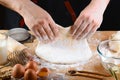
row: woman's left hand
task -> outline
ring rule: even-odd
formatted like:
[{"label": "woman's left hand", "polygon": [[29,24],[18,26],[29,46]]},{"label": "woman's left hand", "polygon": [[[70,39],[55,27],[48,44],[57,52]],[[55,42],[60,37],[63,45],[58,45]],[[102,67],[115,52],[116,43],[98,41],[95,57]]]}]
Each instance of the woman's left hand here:
[{"label": "woman's left hand", "polygon": [[70,31],[72,35],[73,39],[77,39],[77,40],[85,38],[91,36],[94,32],[95,34],[95,32],[100,26],[102,22],[103,18],[103,13],[101,12],[102,11],[94,7],[89,6],[85,8],[80,14],[76,20],[74,24],[71,28]]}]

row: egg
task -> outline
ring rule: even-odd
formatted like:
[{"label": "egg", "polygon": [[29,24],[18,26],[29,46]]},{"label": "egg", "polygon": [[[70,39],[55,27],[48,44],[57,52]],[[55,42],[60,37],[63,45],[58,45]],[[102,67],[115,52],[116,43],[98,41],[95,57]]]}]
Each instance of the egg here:
[{"label": "egg", "polygon": [[22,78],[24,76],[25,70],[24,66],[23,66],[20,64],[16,64],[13,68],[12,72],[12,76],[15,78]]},{"label": "egg", "polygon": [[31,69],[27,69],[24,75],[24,80],[37,80],[37,75],[35,71]]},{"label": "egg", "polygon": [[34,61],[30,61],[26,64],[25,69],[27,70],[28,69],[32,69],[36,72],[38,69],[38,64]]},{"label": "egg", "polygon": [[47,77],[49,75],[50,71],[48,70],[49,69],[44,67],[42,68],[41,69],[37,71],[37,75],[40,77]]}]

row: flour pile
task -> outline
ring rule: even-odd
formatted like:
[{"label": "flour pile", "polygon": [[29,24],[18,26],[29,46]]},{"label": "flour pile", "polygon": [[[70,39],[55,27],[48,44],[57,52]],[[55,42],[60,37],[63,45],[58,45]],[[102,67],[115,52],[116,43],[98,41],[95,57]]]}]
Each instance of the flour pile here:
[{"label": "flour pile", "polygon": [[78,41],[77,40],[73,40],[69,35],[68,33],[69,29],[69,28],[65,29],[61,29],[60,34],[56,41],[53,42],[48,44],[43,44],[39,43],[36,49],[36,55],[45,60],[52,63],[68,64],[77,63],[82,61],[86,61],[90,59],[92,55],[92,53],[90,49],[86,39]]}]

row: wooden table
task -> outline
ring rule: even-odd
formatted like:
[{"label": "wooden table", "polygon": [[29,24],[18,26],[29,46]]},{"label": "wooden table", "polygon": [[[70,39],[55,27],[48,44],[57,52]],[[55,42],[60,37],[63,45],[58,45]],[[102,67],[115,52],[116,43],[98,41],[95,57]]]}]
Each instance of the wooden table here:
[{"label": "wooden table", "polygon": [[[117,31],[97,31],[92,37],[88,39],[88,42],[92,51],[93,55],[94,54],[92,58],[90,59],[88,63],[83,66],[79,66],[83,68],[83,70],[88,71],[97,72],[101,73],[108,74],[106,70],[104,69],[102,65],[99,57],[97,53],[96,48],[100,42],[109,38],[112,34],[116,32]],[[33,50],[33,53],[37,44],[37,40],[33,40],[35,41],[29,43],[29,42],[23,44]],[[94,79],[83,77],[79,77],[81,76],[77,77],[69,77],[69,80],[97,80],[99,79]],[[103,80],[115,80],[113,78],[109,77],[110,78],[106,78]],[[1,30],[0,32],[5,32]]]}]

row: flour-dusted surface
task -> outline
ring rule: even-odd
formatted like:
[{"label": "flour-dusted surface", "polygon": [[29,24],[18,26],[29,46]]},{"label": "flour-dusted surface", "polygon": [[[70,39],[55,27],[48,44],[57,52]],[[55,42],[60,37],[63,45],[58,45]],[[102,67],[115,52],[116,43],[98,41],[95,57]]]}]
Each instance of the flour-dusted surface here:
[{"label": "flour-dusted surface", "polygon": [[[89,44],[92,51],[93,55],[87,63],[82,66],[81,65],[77,67],[77,71],[78,70],[83,70],[87,71],[96,72],[104,74],[108,74],[108,73],[103,67],[101,63],[101,61],[98,54],[96,50],[98,49],[96,49],[99,43],[104,40],[108,40],[108,39],[112,34],[116,32],[117,31],[97,31],[92,37],[87,40]],[[66,76],[69,78],[66,80],[96,80],[98,79],[94,79],[80,76]],[[33,43],[29,43],[23,44],[31,48],[32,50],[36,50],[36,46],[38,43],[37,39],[36,41],[35,39]],[[106,77],[102,80],[114,80],[114,78],[110,77]],[[68,70],[69,69],[64,68],[62,70],[59,71],[64,73],[65,73],[65,72],[67,70]],[[72,65],[72,69],[75,69],[76,71],[76,67],[73,67]],[[71,66],[68,66],[70,69],[71,69]],[[63,70],[64,69],[66,69],[65,71]],[[48,65],[51,66],[51,64]],[[78,69],[79,68],[81,69]]]},{"label": "flour-dusted surface", "polygon": [[49,62],[56,63],[64,63],[62,64],[71,63],[75,63],[83,61],[86,61],[90,59],[92,55],[92,53],[86,40],[86,39],[78,41],[74,40],[71,38],[70,37],[67,33],[68,31],[68,29],[64,29],[66,30],[62,30],[61,33],[56,41],[48,44],[41,44],[39,43],[36,49],[36,54],[41,58]]},{"label": "flour-dusted surface", "polygon": [[[101,63],[101,61],[98,54],[97,53],[96,49],[98,44],[102,41],[107,39],[115,32],[117,31],[98,31],[95,33],[96,34],[92,36],[88,41],[89,44],[93,54],[94,54],[88,62],[89,63],[84,64],[86,65],[81,66],[81,65],[77,67],[81,68],[80,71],[82,69],[86,71],[97,72],[104,74],[108,74],[108,73],[103,67]],[[69,78],[66,80],[96,80],[98,79],[94,79],[80,76],[66,76]],[[31,43],[27,43],[27,42],[23,44],[26,46],[32,50],[33,50],[33,54],[34,54],[34,50],[36,50],[36,46],[38,43],[38,41],[37,40],[33,40],[35,41]],[[19,50],[21,47],[24,48],[24,46],[22,46],[19,44],[15,44],[17,42],[14,43],[12,40],[12,44],[13,42],[15,47],[16,46],[18,48],[15,48]],[[114,80],[114,78],[110,77],[106,77],[102,80]],[[11,49],[11,47],[8,47],[8,50],[10,48],[10,51],[13,51],[13,49]],[[6,31],[2,31],[2,29],[0,32],[4,32]],[[64,72],[62,71],[60,72],[63,72],[64,75],[65,70]],[[50,63],[49,67],[51,65]],[[76,66],[75,69],[76,71]],[[64,69],[66,69],[65,67]],[[71,69],[71,66],[70,67]]]}]

